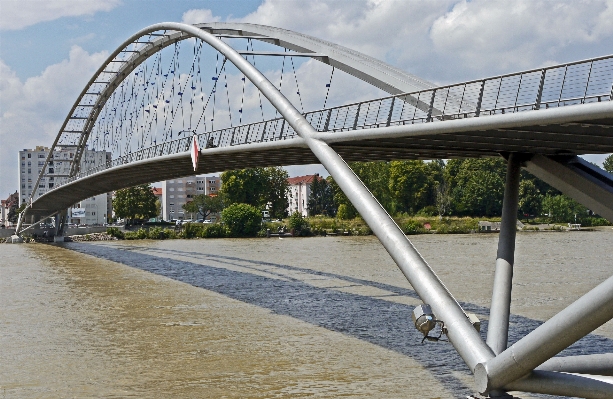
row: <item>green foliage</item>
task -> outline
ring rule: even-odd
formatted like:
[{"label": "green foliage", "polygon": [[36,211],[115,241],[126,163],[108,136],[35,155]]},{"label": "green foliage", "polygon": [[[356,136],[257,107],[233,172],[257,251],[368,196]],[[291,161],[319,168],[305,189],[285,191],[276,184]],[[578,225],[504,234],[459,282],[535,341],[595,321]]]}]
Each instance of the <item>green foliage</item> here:
[{"label": "green foliage", "polygon": [[405,234],[410,235],[421,234],[426,232],[425,227],[424,229],[423,224],[415,220],[409,220],[404,226],[403,230]]},{"label": "green foliage", "polygon": [[543,197],[532,180],[521,180],[519,187],[519,197],[518,210],[520,215],[528,216],[533,215],[539,215],[540,213]]},{"label": "green foliage", "polygon": [[343,204],[345,203],[338,205],[337,215],[336,215],[338,219],[345,220],[352,219],[357,216],[357,212],[354,207],[350,204]]},{"label": "green foliage", "polygon": [[145,228],[140,228],[136,231],[129,231],[124,233],[124,238],[127,240],[135,240],[139,239],[139,240],[148,238],[148,232]]},{"label": "green foliage", "polygon": [[226,227],[230,236],[234,237],[249,236],[255,236],[260,229],[262,218],[260,210],[253,206],[246,204],[232,204],[224,209],[222,213],[222,220]]},{"label": "green foliage", "polygon": [[577,218],[577,222],[581,222],[582,219],[588,216],[587,208],[575,201],[563,195],[558,195],[554,196],[548,195],[543,199],[542,205],[543,211],[549,215],[549,219],[553,222],[564,223],[573,223],[575,220],[575,214]]},{"label": "green foliage", "polygon": [[108,227],[106,233],[109,235],[118,239],[124,239],[124,232],[119,229],[120,228],[114,227]]},{"label": "green foliage", "polygon": [[200,233],[201,228],[201,225],[192,223],[187,223],[182,226],[182,230],[180,235],[182,239],[183,238],[189,239],[197,237]]},{"label": "green foliage", "polygon": [[477,159],[451,160],[447,163],[446,177],[450,184],[452,200],[452,207],[457,214],[463,215],[486,216],[500,216],[502,209],[502,204],[506,171],[506,162],[502,159],[481,158]]},{"label": "green foliage", "polygon": [[273,218],[281,218],[285,216],[288,205],[287,198],[288,183],[287,181],[288,175],[286,171],[279,167],[270,167],[268,168],[262,168],[244,169],[225,172],[221,174],[222,184],[221,192],[224,196],[226,204],[235,204],[239,203],[248,204],[262,210],[268,203],[270,212]]},{"label": "green foliage", "polygon": [[304,218],[300,212],[294,212],[290,217],[288,222],[288,226],[290,230],[294,230],[294,234],[301,236],[306,236],[310,235],[310,230],[308,221]]},{"label": "green foliage", "polygon": [[336,216],[341,219],[349,219],[354,217],[357,215],[357,211],[332,177],[330,176],[327,180],[331,190],[334,204],[336,208]]},{"label": "green foliage", "polygon": [[144,184],[116,191],[113,201],[113,208],[116,215],[121,218],[131,219],[133,220],[138,218],[143,219],[148,219],[156,216],[157,212],[156,207],[156,198],[152,191],[151,185]]},{"label": "green foliage", "polygon": [[214,224],[209,224],[203,225],[199,234],[198,237],[205,238],[223,238],[228,235],[224,225],[216,223]]},{"label": "green foliage", "polygon": [[188,202],[181,207],[185,210],[190,213],[195,213],[203,219],[207,219],[211,213],[216,213],[220,212],[223,208],[223,203],[221,195],[211,196],[203,194],[194,196],[193,200]]},{"label": "green foliage", "polygon": [[310,195],[308,201],[308,209],[310,215],[320,215],[335,216],[336,212],[336,208],[334,205],[333,191],[331,185],[325,180],[316,175],[310,187]]},{"label": "green foliage", "polygon": [[414,160],[412,161],[393,161],[389,163],[389,188],[393,203],[393,210],[395,213],[402,212],[413,214],[418,210],[428,205],[428,201],[431,197],[432,191],[432,181],[428,174],[428,168],[426,163],[420,160]]},{"label": "green foliage", "polygon": [[432,205],[428,205],[417,212],[417,216],[424,216],[428,217],[433,216],[439,214],[437,207]]},{"label": "green foliage", "polygon": [[613,174],[613,154],[611,154],[604,160],[603,164],[603,168],[608,172]]},{"label": "green foliage", "polygon": [[22,206],[18,206],[18,201],[12,201],[7,216],[7,220],[12,223],[17,223],[19,213],[23,211],[27,205],[26,201],[20,205]]}]

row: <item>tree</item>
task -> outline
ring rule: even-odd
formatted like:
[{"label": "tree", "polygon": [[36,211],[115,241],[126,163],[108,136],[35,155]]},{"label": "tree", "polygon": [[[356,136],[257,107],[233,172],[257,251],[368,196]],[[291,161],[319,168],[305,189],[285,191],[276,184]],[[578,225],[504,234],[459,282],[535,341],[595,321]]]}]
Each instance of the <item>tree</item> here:
[{"label": "tree", "polygon": [[603,168],[608,172],[613,174],[613,154],[611,154],[604,160],[603,164]]},{"label": "tree", "polygon": [[114,211],[118,217],[127,219],[131,221],[135,219],[147,219],[156,216],[156,197],[153,193],[152,188],[149,184],[144,184],[116,191],[115,196],[112,202]]},{"label": "tree", "polygon": [[573,222],[575,219],[575,215],[580,220],[585,216],[587,216],[587,208],[570,198],[563,195],[558,195],[554,196],[548,195],[543,199],[542,206],[543,211],[548,213],[551,221],[564,223]]},{"label": "tree", "polygon": [[447,163],[445,173],[450,185],[452,200],[452,207],[457,214],[476,216],[496,216],[501,214],[506,170],[506,162],[500,158],[480,158],[476,159],[451,160]]},{"label": "tree", "polygon": [[210,214],[215,213],[221,212],[223,208],[223,204],[222,197],[219,195],[211,196],[204,194],[194,196],[192,201],[188,202],[182,206],[185,211],[192,213],[197,213],[203,219],[207,219]]},{"label": "tree", "polygon": [[287,197],[289,186],[288,180],[289,176],[286,170],[280,167],[270,167],[264,169],[264,174],[266,187],[264,199],[265,203],[262,205],[269,205],[269,209],[271,217],[279,219],[287,216],[287,211],[289,204]]},{"label": "tree", "polygon": [[439,216],[439,220],[442,220],[442,218],[449,209],[451,202],[451,198],[449,190],[449,186],[443,177],[442,181],[437,183],[436,190],[436,207],[438,211]]},{"label": "tree", "polygon": [[390,162],[389,171],[389,188],[394,205],[393,207],[396,212],[404,212],[413,214],[428,204],[428,199],[431,192],[431,182],[428,176],[427,166],[422,160],[412,160],[410,161],[394,161]]},{"label": "tree", "polygon": [[261,227],[262,217],[261,211],[256,207],[246,204],[231,204],[222,211],[222,221],[227,228],[230,235],[234,237],[249,236],[255,236]]},{"label": "tree", "polygon": [[287,180],[288,176],[287,171],[279,167],[271,167],[269,168],[256,168],[236,170],[225,172],[221,175],[222,183],[221,191],[224,196],[226,204],[245,203],[261,209],[269,205],[271,216],[277,218],[283,218],[286,214],[288,205],[287,198],[288,185]]},{"label": "tree", "polygon": [[518,210],[520,215],[526,216],[535,215],[539,215],[543,198],[536,186],[532,180],[521,180],[519,186],[519,197]]},{"label": "tree", "polygon": [[311,184],[310,191],[310,195],[308,201],[308,209],[310,215],[319,215],[321,214],[331,216],[335,216],[336,210],[334,203],[332,189],[326,180],[316,176]]},{"label": "tree", "polygon": [[26,201],[20,206],[18,206],[18,201],[12,201],[10,205],[9,210],[7,216],[7,220],[12,223],[17,223],[19,214],[27,205]]},{"label": "tree", "polygon": [[357,215],[357,211],[353,205],[331,176],[328,176],[327,180],[333,199],[334,205],[336,209],[335,216],[341,219],[352,219]]}]

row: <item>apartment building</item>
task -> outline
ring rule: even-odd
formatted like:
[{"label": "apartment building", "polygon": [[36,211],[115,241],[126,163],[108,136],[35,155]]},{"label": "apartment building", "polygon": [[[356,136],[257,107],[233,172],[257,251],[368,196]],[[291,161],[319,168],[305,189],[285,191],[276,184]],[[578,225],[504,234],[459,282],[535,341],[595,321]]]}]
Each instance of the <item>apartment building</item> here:
[{"label": "apartment building", "polygon": [[[25,149],[19,152],[19,202],[23,203],[28,201],[35,187],[34,187],[43,168],[50,149],[42,146],[38,146],[33,149]],[[112,212],[111,194],[108,193],[89,198],[74,205],[68,209],[68,223],[93,225],[107,223],[107,218]],[[38,184],[34,199],[53,189],[55,185],[59,183],[69,175],[71,166],[78,147],[69,145],[56,148],[55,152]],[[81,158],[81,169],[86,170],[103,164],[111,160],[111,152],[86,150]]]},{"label": "apartment building", "polygon": [[[217,195],[221,187],[221,181],[219,176],[191,176],[162,182],[162,211],[164,220],[175,220],[196,219],[198,215],[188,213],[183,209],[183,205],[190,201],[197,195],[205,194],[206,195]],[[212,215],[211,220],[216,219],[217,215]]]},{"label": "apartment building", "polygon": [[291,177],[287,179],[289,187],[288,194],[288,203],[289,205],[287,209],[289,215],[295,212],[300,212],[305,217],[309,216],[308,211],[308,201],[311,194],[311,185],[316,178],[321,179],[320,175],[317,174],[313,175]]}]

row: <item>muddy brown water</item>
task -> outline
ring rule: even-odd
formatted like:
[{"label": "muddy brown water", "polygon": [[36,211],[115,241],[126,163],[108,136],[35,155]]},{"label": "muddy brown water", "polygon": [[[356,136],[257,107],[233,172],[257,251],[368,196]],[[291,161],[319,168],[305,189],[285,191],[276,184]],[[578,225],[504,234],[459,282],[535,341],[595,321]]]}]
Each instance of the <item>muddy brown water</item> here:
[{"label": "muddy brown water", "polygon": [[[327,237],[300,239],[237,239],[105,242],[91,243],[0,245],[0,398],[104,397],[269,398],[275,397],[458,398],[473,393],[470,373],[448,342],[420,344],[420,337],[410,324],[410,312],[419,299],[375,237]],[[515,341],[613,274],[613,228],[590,232],[554,233],[524,233],[518,234],[510,340]],[[486,328],[498,236],[492,235],[431,235],[410,237],[417,248],[465,308],[478,314]],[[613,325],[610,321],[563,353],[583,354],[613,351]]]}]

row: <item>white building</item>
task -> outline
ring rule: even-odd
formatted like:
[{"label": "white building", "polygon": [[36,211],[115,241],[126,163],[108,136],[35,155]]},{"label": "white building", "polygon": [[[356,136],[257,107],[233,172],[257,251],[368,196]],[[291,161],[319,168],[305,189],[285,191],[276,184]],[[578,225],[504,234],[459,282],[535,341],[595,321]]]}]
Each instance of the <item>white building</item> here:
[{"label": "white building", "polygon": [[[192,200],[194,196],[203,194],[208,195],[217,195],[221,187],[221,181],[219,176],[191,176],[162,182],[162,212],[164,220],[174,220],[195,219],[199,215],[187,213],[183,210],[183,205]],[[216,218],[214,215],[211,220]]]},{"label": "white building", "polygon": [[[23,203],[28,201],[32,193],[50,150],[46,147],[38,146],[34,149],[25,149],[19,152],[19,202]],[[96,196],[82,201],[76,204],[68,210],[68,222],[79,224],[102,224],[107,222],[107,215],[111,216],[111,193]],[[58,146],[44,173],[39,183],[34,199],[39,197],[51,189],[69,175],[72,162],[76,153],[76,146]],[[81,170],[86,170],[103,164],[111,160],[111,152],[86,150],[81,159]]]},{"label": "white building", "polygon": [[300,176],[288,178],[289,189],[288,192],[288,214],[290,215],[296,211],[301,213],[305,217],[309,216],[308,211],[308,202],[311,192],[311,185],[315,178],[321,179],[318,174],[312,175]]}]

